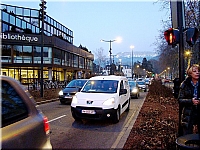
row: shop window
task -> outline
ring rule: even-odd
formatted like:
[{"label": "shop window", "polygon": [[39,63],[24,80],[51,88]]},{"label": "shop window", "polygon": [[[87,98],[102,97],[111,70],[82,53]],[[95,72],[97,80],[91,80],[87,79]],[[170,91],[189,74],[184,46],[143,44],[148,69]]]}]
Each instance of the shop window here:
[{"label": "shop window", "polygon": [[22,57],[23,55],[22,50],[22,46],[18,46],[17,45],[13,46],[14,59],[14,63],[22,63]]},{"label": "shop window", "polygon": [[2,63],[11,63],[11,46],[9,45],[2,45],[2,49],[1,60]]},{"label": "shop window", "polygon": [[23,63],[32,63],[32,46],[23,46]]},{"label": "shop window", "polygon": [[77,55],[73,55],[73,59],[74,57],[73,62],[73,67],[78,67],[78,56]]},{"label": "shop window", "polygon": [[34,46],[33,48],[34,58],[34,63],[41,63],[41,47]]}]

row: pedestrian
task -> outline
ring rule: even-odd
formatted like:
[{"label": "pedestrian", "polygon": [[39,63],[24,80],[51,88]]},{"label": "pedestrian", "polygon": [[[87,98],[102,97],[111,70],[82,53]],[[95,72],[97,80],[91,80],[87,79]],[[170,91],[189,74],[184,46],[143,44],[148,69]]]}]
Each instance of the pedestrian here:
[{"label": "pedestrian", "polygon": [[180,88],[178,99],[179,103],[182,107],[181,120],[181,124],[183,132],[183,135],[189,134],[193,134],[193,131],[194,125],[197,125],[198,133],[200,133],[200,99],[199,101],[200,95],[200,77],[199,79],[200,73],[200,68],[198,64],[193,64],[192,66],[187,69],[187,76],[185,80],[181,83]]}]

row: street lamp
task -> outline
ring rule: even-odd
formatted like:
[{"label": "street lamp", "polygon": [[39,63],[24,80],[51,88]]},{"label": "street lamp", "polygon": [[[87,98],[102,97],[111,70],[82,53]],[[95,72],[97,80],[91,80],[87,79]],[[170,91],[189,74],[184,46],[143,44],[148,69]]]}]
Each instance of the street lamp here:
[{"label": "street lamp", "polygon": [[101,39],[100,41],[103,42],[109,42],[110,44],[110,51],[109,49],[110,57],[110,75],[113,75],[114,74],[113,70],[111,66],[112,62],[112,57],[111,59],[112,54],[111,50],[112,51],[111,47],[111,43],[117,41],[121,41],[121,37],[119,40],[119,38],[114,40],[109,40],[109,41]]},{"label": "street lamp", "polygon": [[188,65],[187,67],[190,67],[190,63],[191,59],[190,61],[191,56],[191,52],[189,50],[185,52],[186,57],[187,57],[188,62],[187,66]]},{"label": "street lamp", "polygon": [[134,46],[132,44],[130,47],[132,51],[132,65],[131,70],[132,80],[133,78],[133,50]]}]

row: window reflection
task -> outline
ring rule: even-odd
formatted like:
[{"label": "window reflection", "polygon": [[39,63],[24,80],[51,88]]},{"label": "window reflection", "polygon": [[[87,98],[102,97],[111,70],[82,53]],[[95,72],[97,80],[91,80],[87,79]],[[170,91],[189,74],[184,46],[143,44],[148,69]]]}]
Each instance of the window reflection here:
[{"label": "window reflection", "polygon": [[2,45],[2,51],[1,62],[7,63],[11,63],[11,46],[9,45]]},{"label": "window reflection", "polygon": [[32,46],[23,46],[23,63],[32,63]]},{"label": "window reflection", "polygon": [[22,63],[22,57],[23,55],[22,50],[22,46],[13,46],[13,51],[14,59],[14,63]]}]

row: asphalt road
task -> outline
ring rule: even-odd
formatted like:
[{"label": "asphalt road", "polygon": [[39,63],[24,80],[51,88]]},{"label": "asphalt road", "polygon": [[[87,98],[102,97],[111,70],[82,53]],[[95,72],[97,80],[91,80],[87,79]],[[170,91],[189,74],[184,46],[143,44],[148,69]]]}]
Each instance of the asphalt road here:
[{"label": "asphalt road", "polygon": [[71,109],[70,105],[61,105],[59,101],[52,102],[38,105],[38,107],[48,118],[50,124],[50,128],[51,132],[50,136],[53,149],[111,149],[109,148],[116,149],[122,149],[127,139],[135,121],[145,99],[147,92],[141,92],[139,99],[131,99],[131,103],[129,112],[124,112],[121,117],[119,123],[114,124],[110,121],[103,121],[83,120],[80,122],[76,122],[71,115]]}]

